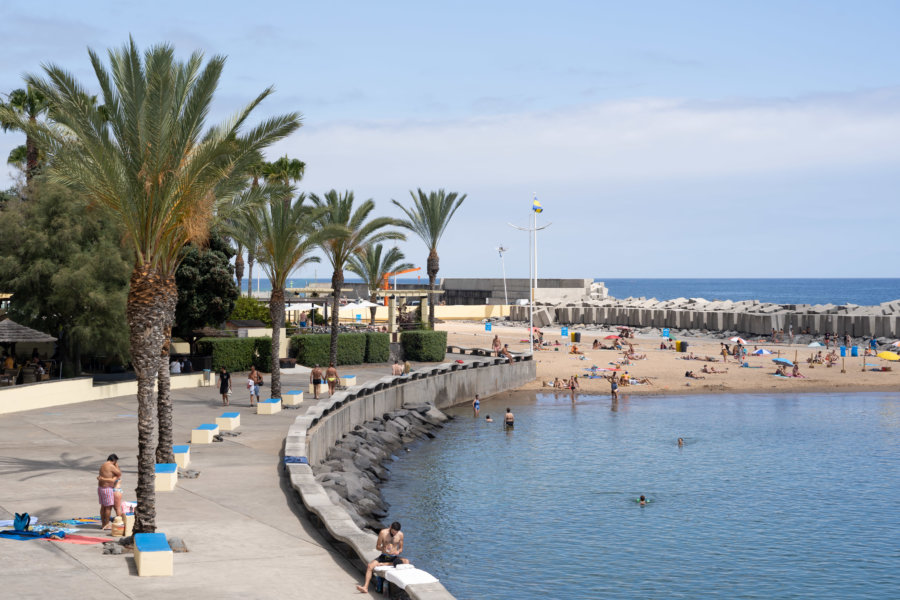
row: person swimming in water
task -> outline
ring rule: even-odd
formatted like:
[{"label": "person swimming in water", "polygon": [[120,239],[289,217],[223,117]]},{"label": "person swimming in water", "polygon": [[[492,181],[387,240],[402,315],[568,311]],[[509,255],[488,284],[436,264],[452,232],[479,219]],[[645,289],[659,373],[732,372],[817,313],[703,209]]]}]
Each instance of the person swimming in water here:
[{"label": "person swimming in water", "polygon": [[644,495],[641,495],[639,501],[640,506],[645,506],[647,502],[647,501]]},{"label": "person swimming in water", "polygon": [[680,437],[679,437],[677,441],[677,445],[680,447],[683,447],[684,445],[684,439]]},{"label": "person swimming in water", "polygon": [[493,422],[493,420],[490,415],[486,415],[485,421],[491,423]]}]

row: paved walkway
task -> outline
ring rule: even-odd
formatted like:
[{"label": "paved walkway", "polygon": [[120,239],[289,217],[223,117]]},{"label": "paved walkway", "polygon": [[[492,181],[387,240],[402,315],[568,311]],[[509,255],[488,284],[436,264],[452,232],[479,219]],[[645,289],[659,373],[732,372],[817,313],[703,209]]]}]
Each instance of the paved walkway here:
[{"label": "paved walkway", "polygon": [[[312,403],[311,396],[299,410],[285,410],[275,415],[256,415],[244,390],[243,379],[235,374],[231,410],[241,412],[241,436],[225,438],[224,442],[192,447],[190,468],[201,472],[197,479],[180,479],[176,491],[157,494],[157,531],[183,538],[190,552],[174,555],[174,578],[138,578],[131,555],[101,555],[101,545],[83,546],[45,541],[0,540],[0,562],[3,566],[3,597],[28,599],[73,594],[81,599],[160,598],[171,592],[173,598],[360,598],[353,585],[360,583],[360,573],[312,527],[279,468],[283,440],[290,423]],[[12,518],[14,512],[27,512],[44,522],[97,515],[96,472],[109,453],[117,452],[124,475],[125,500],[135,500],[137,440],[136,399],[132,396],[0,416],[0,519]],[[211,422],[224,411],[216,387],[173,391],[176,444],[189,442],[192,427]],[[376,368],[352,368],[360,384],[389,374],[389,367],[380,365]],[[285,390],[307,389],[308,374],[284,375]],[[104,536],[98,531],[82,531],[86,535]]]}]

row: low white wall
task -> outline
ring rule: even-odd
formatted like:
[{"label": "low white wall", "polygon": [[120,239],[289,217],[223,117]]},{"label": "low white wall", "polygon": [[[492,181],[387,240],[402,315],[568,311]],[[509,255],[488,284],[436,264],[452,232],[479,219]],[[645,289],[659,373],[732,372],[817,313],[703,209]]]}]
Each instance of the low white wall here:
[{"label": "low white wall", "polygon": [[[534,380],[537,366],[530,355],[522,355],[512,365],[501,359],[489,358],[464,364],[450,363],[418,370],[405,377],[386,376],[377,382],[355,387],[323,400],[308,409],[306,414],[296,418],[285,440],[285,467],[289,474],[292,486],[300,495],[305,506],[320,519],[328,532],[336,539],[349,545],[365,565],[379,554],[375,549],[376,535],[359,528],[343,507],[333,504],[325,490],[315,479],[311,466],[324,460],[329,449],[342,437],[357,425],[402,407],[405,403],[418,404],[428,401],[440,409],[470,400],[476,392],[485,397],[521,386]],[[414,600],[446,600],[454,597],[439,583],[407,586],[406,592]]]},{"label": "low white wall", "polygon": [[[137,389],[137,381],[128,381],[94,386],[91,377],[46,381],[30,384],[5,387],[0,388],[0,414],[5,414],[123,396],[136,395]],[[203,372],[171,376],[171,389],[181,389],[198,387],[202,384]]]}]

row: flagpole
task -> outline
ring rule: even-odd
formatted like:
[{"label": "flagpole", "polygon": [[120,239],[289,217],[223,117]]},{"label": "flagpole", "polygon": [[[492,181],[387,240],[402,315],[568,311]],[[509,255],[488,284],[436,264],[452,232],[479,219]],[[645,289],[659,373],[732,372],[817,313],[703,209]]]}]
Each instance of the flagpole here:
[{"label": "flagpole", "polygon": [[537,241],[536,234],[538,229],[545,229],[552,223],[539,227],[537,225],[536,218],[536,214],[540,207],[535,194],[532,206],[532,218],[530,227],[522,227],[514,225],[510,223],[510,226],[521,231],[525,231],[529,232],[529,295],[530,299],[529,308],[529,343],[530,351],[533,355],[534,349],[534,306],[537,284]]}]

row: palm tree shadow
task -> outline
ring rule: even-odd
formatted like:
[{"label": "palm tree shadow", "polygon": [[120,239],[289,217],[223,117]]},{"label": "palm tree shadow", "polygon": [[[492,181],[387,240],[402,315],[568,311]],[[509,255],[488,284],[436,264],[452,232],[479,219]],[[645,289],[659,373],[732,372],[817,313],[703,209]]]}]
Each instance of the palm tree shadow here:
[{"label": "palm tree shadow", "polygon": [[21,474],[28,474],[18,480],[24,481],[53,474],[60,471],[80,471],[90,473],[96,473],[101,463],[96,456],[74,457],[68,452],[63,452],[57,460],[41,460],[15,456],[0,456],[0,476],[9,476]]}]

